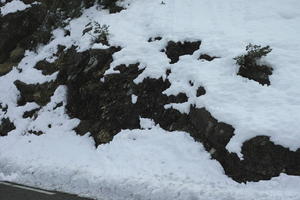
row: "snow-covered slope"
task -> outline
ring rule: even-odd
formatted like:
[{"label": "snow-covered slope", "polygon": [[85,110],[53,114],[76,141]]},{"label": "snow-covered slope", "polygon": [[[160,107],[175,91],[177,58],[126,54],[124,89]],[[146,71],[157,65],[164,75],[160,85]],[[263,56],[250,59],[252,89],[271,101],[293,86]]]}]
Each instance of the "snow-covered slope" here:
[{"label": "snow-covered slope", "polygon": [[[184,132],[167,132],[145,119],[141,120],[142,130],[122,130],[110,143],[94,148],[94,144],[89,136],[77,136],[73,129],[78,125],[79,120],[70,118],[65,112],[66,98],[66,89],[63,85],[57,88],[49,103],[40,110],[36,119],[22,117],[24,113],[38,107],[37,103],[28,103],[23,106],[17,106],[19,92],[14,83],[17,79],[29,84],[34,84],[54,80],[58,73],[46,76],[34,67],[38,61],[45,59],[51,62],[56,60],[57,45],[65,45],[67,50],[73,45],[78,47],[76,51],[81,52],[90,49],[104,49],[108,46],[93,43],[93,36],[89,34],[82,34],[87,24],[96,22],[109,25],[109,45],[120,46],[121,50],[113,55],[113,61],[105,74],[120,73],[113,68],[121,64],[131,64],[140,63],[139,68],[145,70],[133,81],[138,84],[148,77],[166,79],[166,70],[171,69],[172,73],[168,76],[171,86],[164,93],[168,95],[176,95],[183,91],[188,97],[188,102],[165,105],[178,110],[182,113],[188,113],[191,105],[195,105],[199,108],[204,107],[218,120],[232,125],[236,131],[225,148],[242,156],[241,149],[244,142],[258,135],[270,136],[271,141],[295,151],[300,148],[300,80],[300,38],[300,2],[296,0],[268,0],[262,1],[232,0],[228,1],[216,0],[126,0],[119,3],[126,9],[118,13],[111,14],[95,6],[85,10],[81,17],[70,20],[64,28],[54,30],[52,39],[48,44],[40,46],[36,52],[28,50],[20,63],[7,74],[0,77],[0,103],[7,106],[7,111],[0,110],[0,119],[8,117],[14,124],[16,128],[5,137],[0,137],[0,179],[15,181],[42,187],[73,192],[92,197],[112,199],[281,199],[300,199],[300,192],[297,187],[300,177],[282,175],[271,180],[255,183],[239,184],[228,178],[218,162],[210,159],[210,155],[203,147]],[[249,43],[270,45],[273,51],[261,61],[268,64],[275,70],[270,77],[271,85],[265,86],[237,75],[238,67],[232,58],[244,53],[244,47]],[[201,41],[200,49],[189,55],[180,56],[178,63],[170,64],[170,60],[162,50],[166,47],[169,41]],[[210,62],[198,59],[201,53],[221,57]],[[10,6],[20,1],[15,0],[1,7],[1,13],[9,13]],[[197,96],[197,88],[202,85],[206,91],[205,95]],[[29,134],[28,130],[43,131],[45,135],[37,136]],[[159,37],[163,39],[148,43],[150,37]],[[62,107],[54,109],[60,101],[64,102]],[[69,35],[65,35],[65,30],[70,31]]]}]

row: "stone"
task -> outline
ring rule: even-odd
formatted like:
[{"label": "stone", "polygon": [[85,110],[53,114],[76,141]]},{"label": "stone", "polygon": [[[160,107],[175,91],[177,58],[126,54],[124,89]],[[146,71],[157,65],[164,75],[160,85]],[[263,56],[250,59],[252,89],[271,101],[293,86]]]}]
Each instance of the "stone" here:
[{"label": "stone", "polygon": [[36,119],[37,117],[38,112],[40,109],[41,108],[37,108],[29,111],[24,112],[23,117],[24,118],[29,118]]},{"label": "stone", "polygon": [[11,122],[9,118],[3,118],[0,123],[0,136],[7,136],[8,133],[16,128],[12,122]]},{"label": "stone", "polygon": [[12,51],[11,50],[10,56],[9,58],[10,62],[17,63],[24,57],[25,49],[18,46]]},{"label": "stone", "polygon": [[199,86],[196,92],[196,96],[198,97],[206,94],[206,91],[204,87],[200,86],[200,88]]},{"label": "stone", "polygon": [[217,58],[221,58],[216,56],[211,56],[207,54],[201,54],[199,58],[201,60],[211,61]]},{"label": "stone", "polygon": [[1,76],[5,75],[11,71],[16,64],[17,63],[13,63],[7,62],[6,63],[0,64],[0,76]]},{"label": "stone", "polygon": [[43,75],[50,75],[58,71],[59,69],[59,65],[56,63],[50,63],[47,61],[45,60],[41,60],[43,61],[40,61],[36,64],[34,68],[40,70],[41,70]]},{"label": "stone", "polygon": [[201,44],[201,41],[190,42],[186,41],[182,43],[183,42],[179,42],[175,43],[174,41],[169,41],[166,48],[165,52],[168,57],[171,61],[170,60],[170,64],[174,64],[174,63],[178,62],[180,56],[185,55],[192,55],[195,51],[199,49]]},{"label": "stone", "polygon": [[272,73],[273,69],[271,67],[264,65],[260,65],[254,64],[256,65],[245,67],[240,67],[238,73],[240,76],[256,81],[262,85],[270,85],[270,83],[269,76],[273,74]]},{"label": "stone", "polygon": [[14,82],[14,83],[19,91],[20,91],[20,97],[18,100],[18,105],[20,106],[24,105],[29,102],[34,102],[41,106],[44,106],[51,101],[51,96],[53,96],[54,92],[58,86],[56,82],[52,81],[41,84],[27,84],[21,81],[18,80]]}]

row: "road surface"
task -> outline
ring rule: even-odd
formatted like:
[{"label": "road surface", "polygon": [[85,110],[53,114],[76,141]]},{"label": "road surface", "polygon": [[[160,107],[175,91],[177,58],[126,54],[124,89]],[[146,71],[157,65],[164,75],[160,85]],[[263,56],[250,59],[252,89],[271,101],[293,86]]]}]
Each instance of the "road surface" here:
[{"label": "road surface", "polygon": [[64,193],[52,191],[49,191],[31,187],[26,186],[8,182],[0,182],[0,200],[92,200],[85,198],[79,197],[75,195]]}]

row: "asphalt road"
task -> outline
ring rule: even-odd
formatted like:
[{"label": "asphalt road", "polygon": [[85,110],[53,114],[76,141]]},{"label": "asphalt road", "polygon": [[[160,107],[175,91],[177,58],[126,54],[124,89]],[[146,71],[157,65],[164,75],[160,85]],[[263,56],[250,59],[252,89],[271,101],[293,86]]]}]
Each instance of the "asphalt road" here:
[{"label": "asphalt road", "polygon": [[44,190],[30,187],[13,183],[5,182],[0,182],[0,200],[92,200],[85,198],[79,197],[75,195],[70,194]]}]

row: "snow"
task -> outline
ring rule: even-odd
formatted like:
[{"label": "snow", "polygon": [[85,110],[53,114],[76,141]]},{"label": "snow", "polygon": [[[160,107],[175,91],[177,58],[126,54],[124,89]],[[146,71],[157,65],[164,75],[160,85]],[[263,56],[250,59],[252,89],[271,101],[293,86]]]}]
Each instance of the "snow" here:
[{"label": "snow", "polygon": [[[13,13],[24,10],[32,6],[23,3],[23,1],[19,0],[14,0],[10,2],[5,4],[2,8],[1,6],[1,14],[4,16],[10,13]],[[2,3],[4,2],[2,1],[1,1]]]},{"label": "snow", "polygon": [[125,200],[140,199],[153,199],[157,200],[164,199],[177,200],[204,199],[208,200],[223,199],[292,199],[299,200],[300,192],[294,184],[300,181],[300,177],[295,177],[283,175],[270,181],[263,181],[258,183],[238,184],[225,176],[222,167],[214,160],[210,160],[210,156],[199,143],[194,142],[192,138],[186,133],[180,132],[167,132],[156,126],[152,126],[152,128],[143,130],[124,130],[119,133],[112,142],[95,149],[93,141],[87,136],[76,136],[74,132],[68,134],[56,132],[40,136],[28,135],[21,137],[14,135],[0,139],[0,151],[5,153],[0,153],[0,179],[29,184],[49,189],[53,189],[76,193],[80,195],[101,199]]},{"label": "snow", "polygon": [[[245,141],[258,135],[268,135],[273,142],[294,150],[300,148],[300,83],[299,79],[300,73],[300,27],[300,2],[296,0],[269,0],[261,1],[233,0],[229,1],[215,0],[164,0],[165,4],[161,4],[161,0],[126,0],[121,3],[127,8],[120,13],[112,14],[94,7],[87,9],[80,18],[71,20],[69,25],[65,27],[71,34],[65,37],[63,29],[58,29],[53,32],[53,40],[48,44],[39,48],[37,52],[26,51],[26,55],[17,66],[21,72],[15,68],[5,76],[0,77],[0,104],[8,106],[7,114],[0,110],[0,119],[8,117],[13,121],[16,127],[8,136],[0,138],[0,179],[30,184],[34,186],[65,191],[91,197],[111,199],[178,199],[183,200],[214,199],[277,199],[300,200],[298,185],[300,178],[286,175],[257,183],[239,184],[226,177],[220,165],[215,161],[210,159],[209,153],[204,150],[201,144],[195,142],[185,132],[167,132],[157,126],[149,119],[141,119],[142,130],[122,130],[111,143],[100,146],[96,149],[92,140],[88,135],[78,137],[73,130],[80,121],[76,119],[71,119],[65,114],[66,97],[66,88],[62,85],[56,90],[51,102],[41,109],[37,119],[22,119],[23,112],[39,107],[34,103],[29,103],[23,106],[17,106],[18,91],[13,83],[16,79],[32,84],[54,80],[57,75],[45,76],[38,70],[33,68],[38,61],[45,59],[51,62],[57,58],[53,55],[57,50],[57,45],[61,44],[69,48],[73,45],[78,45],[77,51],[84,51],[90,48],[108,48],[103,45],[94,45],[89,34],[82,35],[85,25],[93,21],[109,25],[109,41],[111,45],[121,46],[122,50],[113,55],[114,60],[106,74],[115,72],[114,67],[120,64],[132,64],[139,63],[144,70],[136,79],[136,83],[142,82],[145,77],[166,78],[165,69],[172,69],[168,78],[172,86],[163,93],[170,95],[184,92],[189,99],[187,103],[166,105],[185,113],[189,112],[189,105],[194,104],[198,107],[205,107],[216,119],[232,125],[235,129],[235,134],[227,146],[228,150],[238,153],[241,157],[240,148]],[[255,44],[270,45],[273,50],[262,62],[269,63],[274,69],[269,87],[236,75],[238,68],[232,58],[244,53],[244,47],[250,42]],[[180,56],[179,62],[171,65],[166,55],[162,51],[169,40],[178,41],[202,41],[201,47],[191,55]],[[25,9],[21,1],[15,0],[1,7],[2,15]],[[221,57],[210,62],[196,59],[203,53]],[[206,89],[206,95],[197,97],[195,92],[200,85]],[[39,136],[28,134],[28,130],[44,131],[46,134]],[[161,36],[162,40],[149,43],[148,38]],[[132,103],[136,102],[139,97],[132,95]],[[56,104],[62,102],[64,106],[54,109]],[[195,83],[191,87],[189,81]]]},{"label": "snow", "polygon": [[133,104],[135,104],[137,101],[138,97],[136,95],[132,95],[131,98]]}]

